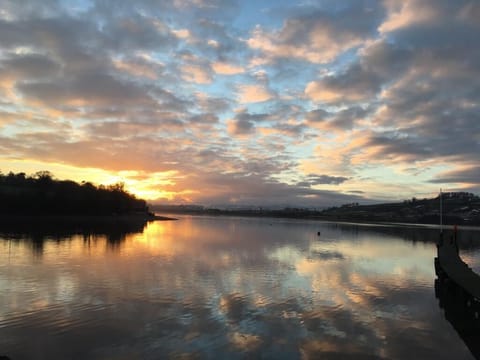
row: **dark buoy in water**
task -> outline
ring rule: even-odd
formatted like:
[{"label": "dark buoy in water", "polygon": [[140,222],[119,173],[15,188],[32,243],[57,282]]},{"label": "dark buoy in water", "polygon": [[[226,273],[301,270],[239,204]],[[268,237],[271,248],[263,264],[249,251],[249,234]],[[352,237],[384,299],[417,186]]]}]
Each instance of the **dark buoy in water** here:
[{"label": "dark buoy in water", "polygon": [[321,234],[319,230],[317,233],[317,236],[320,236]]}]

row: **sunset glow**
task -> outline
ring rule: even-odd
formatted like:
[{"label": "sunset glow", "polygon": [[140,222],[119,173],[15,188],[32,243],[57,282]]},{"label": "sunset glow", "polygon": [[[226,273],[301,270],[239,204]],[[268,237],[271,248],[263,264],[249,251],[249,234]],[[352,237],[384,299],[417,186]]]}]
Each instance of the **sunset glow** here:
[{"label": "sunset glow", "polygon": [[384,201],[433,196],[439,188],[475,192],[480,191],[480,166],[477,160],[480,148],[480,2],[469,0],[432,0],[252,1],[188,0],[119,2],[113,1],[8,1],[0,1],[0,171],[33,173],[46,169],[59,178],[107,185],[122,182],[128,191],[153,203],[192,203],[210,205],[301,206],[326,206],[352,202]]}]

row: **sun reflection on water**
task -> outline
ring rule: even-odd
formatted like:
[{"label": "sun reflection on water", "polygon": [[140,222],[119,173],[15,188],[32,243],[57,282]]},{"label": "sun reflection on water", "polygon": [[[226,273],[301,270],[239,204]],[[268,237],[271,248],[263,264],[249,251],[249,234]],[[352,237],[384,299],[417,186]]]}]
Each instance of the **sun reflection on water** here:
[{"label": "sun reflection on water", "polygon": [[[434,244],[430,243],[414,243],[382,232],[301,221],[230,218],[185,217],[178,221],[148,223],[142,232],[121,234],[73,235],[61,238],[46,237],[41,243],[34,243],[28,238],[0,239],[0,349],[6,349],[12,358],[28,358],[41,350],[51,358],[79,358],[101,359],[106,352],[116,359],[126,351],[133,356],[148,359],[185,356],[204,358],[226,357],[309,358],[336,356],[361,356],[403,358],[407,349],[435,358],[440,354],[469,356],[460,340],[452,343],[452,331],[445,322],[432,293]],[[37,339],[33,347],[19,346],[33,337]],[[451,344],[440,349],[435,344]],[[320,226],[322,237],[316,236]]]}]

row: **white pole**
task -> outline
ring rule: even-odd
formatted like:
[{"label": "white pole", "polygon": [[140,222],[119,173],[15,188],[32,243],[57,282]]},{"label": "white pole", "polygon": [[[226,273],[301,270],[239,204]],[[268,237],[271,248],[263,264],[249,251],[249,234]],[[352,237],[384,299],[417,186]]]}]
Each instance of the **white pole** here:
[{"label": "white pole", "polygon": [[443,212],[442,195],[442,190],[440,187],[440,228],[441,234],[443,231]]}]

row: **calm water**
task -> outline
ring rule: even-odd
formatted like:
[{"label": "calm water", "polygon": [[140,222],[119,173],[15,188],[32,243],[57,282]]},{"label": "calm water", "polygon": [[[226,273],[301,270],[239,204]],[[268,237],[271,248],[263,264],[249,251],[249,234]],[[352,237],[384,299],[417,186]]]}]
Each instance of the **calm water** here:
[{"label": "calm water", "polygon": [[[7,234],[0,237],[0,355],[8,355],[12,360],[29,359],[153,359],[170,358],[193,359],[241,359],[248,358],[281,359],[355,358],[368,359],[471,359],[472,355],[461,338],[445,318],[435,297],[433,260],[436,253],[435,244],[423,240],[436,238],[437,231],[422,229],[373,228],[356,225],[340,225],[309,221],[210,217],[186,217],[174,222],[156,222],[148,224],[142,232],[110,235],[59,235],[55,236]],[[462,256],[479,271],[480,251],[475,248],[476,234],[465,236]]]}]

